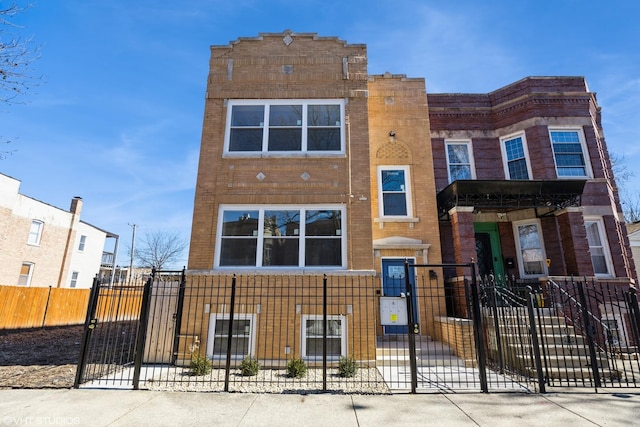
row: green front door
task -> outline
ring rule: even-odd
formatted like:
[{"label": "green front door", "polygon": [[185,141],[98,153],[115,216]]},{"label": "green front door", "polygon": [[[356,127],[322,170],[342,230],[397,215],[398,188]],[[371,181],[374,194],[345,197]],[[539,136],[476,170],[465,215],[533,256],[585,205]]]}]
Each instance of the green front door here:
[{"label": "green front door", "polygon": [[496,276],[504,276],[504,266],[502,256],[499,233],[497,223],[474,223],[474,228],[475,236],[478,271],[481,276],[492,274]]}]

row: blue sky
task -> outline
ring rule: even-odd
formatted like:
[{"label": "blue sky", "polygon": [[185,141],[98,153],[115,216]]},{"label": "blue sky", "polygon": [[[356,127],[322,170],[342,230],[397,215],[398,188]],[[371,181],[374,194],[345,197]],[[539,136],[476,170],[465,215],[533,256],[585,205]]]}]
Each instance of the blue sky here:
[{"label": "blue sky", "polygon": [[[634,172],[640,162],[640,29],[640,3],[633,0],[458,0],[335,1],[331,0],[237,0],[233,1],[187,0],[182,2],[65,0],[41,1],[13,21],[23,27],[20,31],[42,45],[40,58],[33,64],[34,73],[44,77],[22,100],[22,104],[0,105],[0,140],[11,140],[12,155],[0,162],[0,172],[21,180],[21,193],[67,210],[73,196],[84,198],[83,220],[121,236],[119,264],[127,265],[133,223],[138,225],[138,235],[161,230],[179,233],[188,241],[190,233],[210,45],[225,45],[239,37],[254,37],[263,32],[311,32],[323,36],[334,36],[353,44],[367,44],[370,74],[392,73],[425,78],[428,92],[489,92],[531,75],[584,75],[603,109],[603,126],[610,152],[625,156],[627,168]],[[640,187],[640,169],[626,186],[637,194]],[[186,264],[187,252],[179,265]],[[1,7],[13,2],[0,1]]]}]

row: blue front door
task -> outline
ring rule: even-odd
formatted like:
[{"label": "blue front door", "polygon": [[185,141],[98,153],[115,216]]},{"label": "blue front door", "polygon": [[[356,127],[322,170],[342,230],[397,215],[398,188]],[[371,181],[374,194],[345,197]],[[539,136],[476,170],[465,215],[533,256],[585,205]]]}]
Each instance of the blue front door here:
[{"label": "blue front door", "polygon": [[[382,264],[383,292],[384,296],[399,296],[406,293],[405,271],[404,269],[405,259],[383,259]],[[414,268],[409,268],[409,279],[411,286],[412,300],[415,314],[417,312],[416,306],[415,285],[415,279]],[[384,334],[407,334],[407,326],[384,326]],[[409,262],[414,264],[414,260],[410,259]],[[416,314],[416,322],[418,321]]]}]

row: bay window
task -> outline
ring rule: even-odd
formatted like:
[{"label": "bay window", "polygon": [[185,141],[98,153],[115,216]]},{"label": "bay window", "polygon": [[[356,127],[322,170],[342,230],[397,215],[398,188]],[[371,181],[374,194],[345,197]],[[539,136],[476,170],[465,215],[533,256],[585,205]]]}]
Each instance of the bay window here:
[{"label": "bay window", "polygon": [[519,253],[518,259],[521,275],[524,277],[532,277],[546,275],[546,259],[542,237],[539,222],[536,220],[532,221],[514,222],[514,232],[516,240],[516,246]]},{"label": "bay window", "polygon": [[580,130],[566,129],[550,129],[549,131],[554,157],[557,175],[558,177],[577,178],[586,178],[590,176],[589,164],[585,160],[585,154],[586,150],[582,133]]},{"label": "bay window", "polygon": [[525,135],[523,133],[509,137],[501,138],[501,146],[503,157],[506,178],[512,180],[528,180],[531,176],[531,169],[529,163]]}]

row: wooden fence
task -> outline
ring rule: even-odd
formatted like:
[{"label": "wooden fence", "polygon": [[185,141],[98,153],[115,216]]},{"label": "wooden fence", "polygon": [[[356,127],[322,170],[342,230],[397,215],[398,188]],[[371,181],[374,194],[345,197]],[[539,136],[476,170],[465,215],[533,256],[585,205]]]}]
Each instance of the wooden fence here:
[{"label": "wooden fence", "polygon": [[[54,288],[50,287],[31,287],[7,286],[1,285],[0,290],[0,330],[33,328],[72,325],[80,325],[84,323],[91,289]],[[116,288],[107,290],[104,301],[105,307],[98,310],[97,317],[101,320],[104,315],[102,311],[112,304],[122,301],[123,293],[134,295],[135,292],[131,289]],[[121,309],[122,319],[132,319],[138,317],[138,309],[139,303],[132,302]],[[141,298],[141,292],[131,298]]]}]

